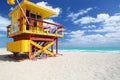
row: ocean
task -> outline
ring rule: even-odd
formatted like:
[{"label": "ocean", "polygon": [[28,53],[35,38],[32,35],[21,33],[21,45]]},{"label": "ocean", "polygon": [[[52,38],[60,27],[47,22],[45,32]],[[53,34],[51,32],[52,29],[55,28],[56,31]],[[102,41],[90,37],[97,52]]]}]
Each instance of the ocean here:
[{"label": "ocean", "polygon": [[95,52],[108,53],[119,53],[120,55],[120,47],[114,48],[116,47],[112,48],[59,48],[59,51],[74,51],[87,52]]},{"label": "ocean", "polygon": [[[59,48],[59,52],[64,51],[68,51],[66,52],[70,51],[74,51],[85,52],[94,52],[107,53],[116,53],[120,54],[120,47],[114,48],[116,47],[112,48],[97,48],[93,47],[95,48]],[[0,52],[1,50],[6,51],[6,48],[0,48]],[[50,49],[50,48],[49,47],[49,49]],[[55,49],[54,50],[55,52]]]}]

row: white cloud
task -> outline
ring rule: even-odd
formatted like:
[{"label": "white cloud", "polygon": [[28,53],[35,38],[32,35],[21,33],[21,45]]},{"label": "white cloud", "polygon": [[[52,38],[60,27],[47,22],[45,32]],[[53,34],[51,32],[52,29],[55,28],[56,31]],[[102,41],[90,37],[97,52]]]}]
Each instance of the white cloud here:
[{"label": "white cloud", "polygon": [[0,31],[6,31],[6,28],[9,24],[10,26],[10,20],[4,17],[0,16]]},{"label": "white cloud", "polygon": [[[62,43],[61,41],[60,46],[64,45],[64,47],[87,47],[85,46],[90,47],[104,47],[102,46],[107,47],[119,47],[120,45],[120,14],[117,13],[117,16],[116,14],[111,16],[110,15],[105,13],[100,13],[102,14],[98,14],[97,17],[93,17],[87,16],[82,18],[78,20],[76,20],[76,24],[79,24],[77,25],[82,24],[83,26],[83,28],[89,28],[86,30],[79,30],[73,31],[68,34],[66,34],[68,38],[67,41],[67,42]],[[88,31],[92,33],[88,35],[86,34]],[[97,28],[98,25],[101,26],[100,28]],[[97,24],[95,23],[100,23],[100,25],[99,24],[95,25]],[[90,27],[90,31],[89,29]],[[103,33],[105,34],[102,34]]]},{"label": "white cloud", "polygon": [[83,15],[87,13],[93,9],[91,8],[86,8],[88,9],[83,9],[76,13],[72,12],[67,16],[72,19],[72,21],[76,20],[80,15]]},{"label": "white cloud", "polygon": [[14,8],[15,7],[12,7],[8,10],[12,11]]},{"label": "white cloud", "polygon": [[89,16],[85,17],[83,17],[80,19],[73,21],[75,25],[76,24],[86,24],[90,23],[95,22],[95,18],[93,18]]},{"label": "white cloud", "polygon": [[0,33],[0,37],[5,37],[7,35],[1,34]]},{"label": "white cloud", "polygon": [[97,23],[109,20],[110,16],[108,14],[102,13],[100,14],[98,14],[96,18],[91,17],[89,16],[83,17],[74,21],[72,21],[76,24],[86,24],[93,23]]},{"label": "white cloud", "polygon": [[81,28],[88,29],[95,29],[97,27],[94,25],[87,25],[89,26],[84,26]]},{"label": "white cloud", "polygon": [[55,8],[47,3],[47,2],[42,1],[35,4],[37,4],[38,5],[49,9],[54,11],[55,13],[56,11],[56,15],[52,17],[57,17],[61,12],[61,8],[57,7]]},{"label": "white cloud", "polygon": [[110,16],[108,15],[110,14],[102,13],[100,14],[98,14],[96,20],[96,22],[99,22],[108,20]]},{"label": "white cloud", "polygon": [[89,28],[91,23],[95,25],[97,23],[101,24],[101,27],[103,27],[93,31],[100,32],[108,32],[119,31],[120,29],[120,14],[117,13],[117,16],[116,14],[112,16],[109,16],[111,15],[104,13],[100,13],[102,14],[98,14],[96,18],[95,17],[91,17],[89,16],[83,17],[75,21],[74,20],[74,24],[76,24],[80,25],[78,24],[83,25],[89,25],[85,27],[87,28],[88,27]]},{"label": "white cloud", "polygon": [[61,41],[59,45],[62,47],[63,44],[64,46],[65,47],[71,47],[72,45],[73,49],[75,47],[114,47],[119,46],[120,42],[120,37],[118,37],[120,34],[120,33],[109,33],[105,35],[97,34],[85,35],[85,32],[83,31],[78,30],[76,31],[72,31],[71,33],[67,34],[69,38],[68,40],[67,38],[67,42],[62,43]]}]

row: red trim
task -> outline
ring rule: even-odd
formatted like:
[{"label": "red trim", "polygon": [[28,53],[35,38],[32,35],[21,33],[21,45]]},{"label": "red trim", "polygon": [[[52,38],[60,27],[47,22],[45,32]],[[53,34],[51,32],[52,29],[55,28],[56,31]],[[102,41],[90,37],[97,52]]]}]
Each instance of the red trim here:
[{"label": "red trim", "polygon": [[22,35],[16,36],[14,37],[14,41],[23,40],[29,40],[31,36],[32,38],[32,36],[35,37],[31,34],[24,34]]},{"label": "red trim", "polygon": [[57,27],[59,28],[57,29],[64,28],[64,26],[59,26],[61,27]]},{"label": "red trim", "polygon": [[33,24],[29,24],[29,26],[35,26]]},{"label": "red trim", "polygon": [[48,38],[40,38],[39,36],[37,37],[31,34],[26,34],[22,35],[16,36],[14,38],[14,41],[23,40],[28,40],[41,41],[54,41],[54,37],[50,38],[52,37]]},{"label": "red trim", "polygon": [[64,32],[64,30],[60,30],[57,32]]},{"label": "red trim", "polygon": [[26,18],[24,16],[18,19],[18,21],[20,21],[24,18]]},{"label": "red trim", "polygon": [[36,41],[54,41],[53,37],[52,39],[50,38],[40,38],[32,37],[29,39]]},{"label": "red trim", "polygon": [[43,26],[38,26],[39,28],[43,28]]},{"label": "red trim", "polygon": [[45,29],[49,29],[51,27],[42,27]]}]

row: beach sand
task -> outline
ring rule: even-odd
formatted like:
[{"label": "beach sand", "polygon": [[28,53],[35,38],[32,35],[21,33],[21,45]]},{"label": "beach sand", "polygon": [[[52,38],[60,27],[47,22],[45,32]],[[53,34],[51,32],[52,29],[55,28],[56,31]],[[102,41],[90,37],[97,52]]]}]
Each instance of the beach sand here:
[{"label": "beach sand", "polygon": [[71,52],[65,51],[60,51],[61,54],[63,54],[63,56],[51,57],[46,59],[42,59],[35,61],[30,60],[26,60],[21,62],[17,62],[13,60],[4,58],[5,56],[6,55],[11,53],[9,53],[3,49],[4,50],[0,50],[0,80],[120,80],[120,54],[106,53],[87,52],[83,52],[75,51]]}]

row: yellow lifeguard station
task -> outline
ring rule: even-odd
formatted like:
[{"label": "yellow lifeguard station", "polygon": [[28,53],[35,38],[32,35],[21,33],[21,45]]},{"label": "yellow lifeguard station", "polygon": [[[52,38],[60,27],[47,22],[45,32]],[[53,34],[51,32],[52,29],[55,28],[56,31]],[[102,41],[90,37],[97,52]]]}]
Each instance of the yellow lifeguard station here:
[{"label": "yellow lifeguard station", "polygon": [[[21,52],[25,53],[29,58],[30,59],[32,59],[42,54],[43,53],[47,54],[51,56],[55,56],[54,50],[54,45],[56,42],[56,55],[58,52],[58,38],[62,38],[64,35],[64,27],[58,24],[47,22],[43,20],[51,16],[55,15],[55,12],[46,8],[39,6],[27,0],[23,0],[20,4],[13,9],[9,14],[9,16],[11,19],[11,23],[8,27],[7,25],[7,35],[9,38],[13,38],[14,41],[12,42],[8,42],[7,45],[7,50],[11,52],[13,52],[14,56]],[[14,4],[14,2],[10,3],[13,4]],[[8,2],[9,4],[9,1]]]}]

